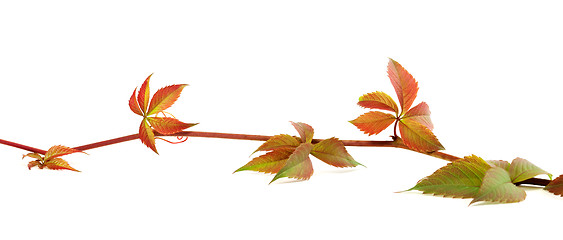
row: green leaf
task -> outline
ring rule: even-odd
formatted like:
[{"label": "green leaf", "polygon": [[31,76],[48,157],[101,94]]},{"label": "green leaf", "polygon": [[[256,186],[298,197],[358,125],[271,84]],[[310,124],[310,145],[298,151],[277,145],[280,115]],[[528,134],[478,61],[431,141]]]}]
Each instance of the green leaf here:
[{"label": "green leaf", "polygon": [[485,162],[487,162],[492,166],[496,166],[505,169],[507,171],[509,171],[510,167],[510,163],[506,161],[502,160],[489,160]]},{"label": "green leaf", "polygon": [[352,156],[348,153],[344,145],[341,141],[336,138],[330,138],[322,141],[314,145],[311,151],[311,154],[320,160],[330,165],[337,167],[354,167],[362,164],[355,161]]},{"label": "green leaf", "polygon": [[377,91],[378,92],[374,92],[366,94],[365,94],[359,98],[359,100],[358,105],[366,108],[386,110],[394,112],[399,115],[399,111],[397,105],[393,99],[387,94],[386,93]]},{"label": "green leaf", "polygon": [[475,197],[471,202],[470,205],[476,202],[483,201],[498,203],[510,203],[523,201],[526,197],[525,191],[519,188],[512,183],[510,175],[507,171],[502,168],[498,167],[492,167],[486,172],[481,185],[479,191]]},{"label": "green leaf", "polygon": [[515,183],[527,180],[541,174],[547,174],[551,180],[553,175],[536,166],[530,162],[524,159],[520,158],[515,158],[510,165],[509,172],[512,182]]},{"label": "green leaf", "polygon": [[479,157],[472,155],[451,163],[439,169],[431,175],[422,179],[412,188],[406,191],[417,190],[421,191],[425,194],[430,194],[455,198],[473,198],[478,193],[484,176],[486,171],[492,167],[489,164]]},{"label": "green leaf", "polygon": [[307,142],[299,145],[295,150],[289,157],[286,163],[279,171],[274,177],[270,183],[275,181],[280,178],[286,177],[291,178],[302,180],[306,180],[310,178],[313,173],[313,169],[311,161],[308,155],[309,155],[314,145],[308,142]]},{"label": "green leaf", "polygon": [[258,157],[253,158],[252,160],[245,165],[235,171],[236,172],[247,170],[268,173],[278,173],[286,163],[289,158],[292,154],[294,150],[282,149],[276,149],[275,151],[269,152]]},{"label": "green leaf", "polygon": [[258,151],[267,151],[279,149],[295,149],[298,145],[299,147],[300,143],[299,140],[295,137],[285,134],[279,134],[281,135],[277,135],[273,136],[261,145],[258,149],[253,152],[254,153]]},{"label": "green leaf", "polygon": [[392,124],[397,118],[391,114],[381,112],[377,111],[372,111],[366,113],[351,121],[350,122],[363,132],[369,135],[378,134],[384,130]]},{"label": "green leaf", "polygon": [[560,175],[560,176],[556,178],[547,185],[544,189],[556,195],[558,195],[563,196],[563,175]]},{"label": "green leaf", "polygon": [[291,123],[295,128],[299,134],[301,139],[301,142],[306,143],[311,143],[313,138],[314,132],[313,128],[309,125],[304,123],[298,122],[291,122]]},{"label": "green leaf", "polygon": [[411,149],[421,152],[431,152],[439,150],[443,150],[444,148],[430,129],[418,122],[412,119],[401,119],[399,122],[399,130],[404,143]]}]

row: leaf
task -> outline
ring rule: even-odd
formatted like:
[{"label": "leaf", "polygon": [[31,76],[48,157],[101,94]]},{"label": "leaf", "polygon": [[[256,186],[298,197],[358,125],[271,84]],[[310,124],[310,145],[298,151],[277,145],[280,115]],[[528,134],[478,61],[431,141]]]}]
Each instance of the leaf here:
[{"label": "leaf", "polygon": [[140,87],[137,99],[138,100],[138,104],[142,113],[146,113],[149,102],[150,94],[149,82],[152,75],[153,74],[149,75]]},{"label": "leaf", "polygon": [[38,160],[33,160],[35,161],[30,161],[28,164],[28,168],[30,171],[32,167],[39,166],[41,165],[41,162]]},{"label": "leaf", "polygon": [[510,166],[509,171],[510,176],[513,183],[521,182],[534,177],[541,174],[547,174],[551,180],[553,175],[536,166],[530,162],[524,159],[520,158],[515,158],[512,162]]},{"label": "leaf", "polygon": [[444,148],[432,132],[427,127],[416,121],[411,119],[401,119],[399,122],[399,130],[404,143],[411,149],[421,152],[431,152],[439,150],[444,150]]},{"label": "leaf", "polygon": [[412,108],[408,111],[406,112],[402,118],[403,119],[410,119],[415,121],[423,125],[429,129],[431,131],[434,127],[430,118],[430,111],[428,106],[425,102],[421,102],[421,103]]},{"label": "leaf", "polygon": [[286,163],[279,171],[274,177],[270,183],[275,181],[280,178],[286,177],[301,180],[306,180],[310,178],[313,173],[313,169],[311,161],[308,155],[314,146],[311,143],[307,142],[299,145],[295,150],[289,157]]},{"label": "leaf", "polygon": [[143,113],[139,107],[137,100],[136,94],[137,88],[135,88],[131,97],[130,96],[129,105],[130,109],[136,114],[143,116]]},{"label": "leaf", "polygon": [[188,123],[184,123],[180,121],[175,118],[165,117],[147,117],[147,119],[151,126],[158,132],[165,135],[174,134],[179,132],[187,128],[197,125],[197,124]]},{"label": "leaf", "polygon": [[73,168],[68,164],[68,162],[60,158],[57,158],[50,160],[43,164],[43,165],[49,169],[56,170],[70,170],[78,172],[80,172],[80,171]]},{"label": "leaf", "polygon": [[484,176],[486,171],[492,167],[479,157],[474,155],[470,156],[467,156],[462,159],[450,163],[434,172],[433,174],[422,179],[412,188],[406,191],[417,190],[421,191],[425,194],[430,194],[456,198],[473,198],[478,193]]},{"label": "leaf", "polygon": [[486,201],[498,203],[510,203],[523,201],[526,197],[525,191],[519,188],[512,183],[510,175],[507,171],[502,168],[498,167],[492,167],[486,172],[481,185],[479,191],[475,197],[471,202],[470,205],[476,202],[482,201]]},{"label": "leaf", "polygon": [[344,145],[341,141],[336,138],[330,138],[322,141],[314,145],[311,151],[311,154],[320,160],[330,165],[337,167],[354,167],[362,164],[356,162],[350,154],[348,154]]},{"label": "leaf", "polygon": [[360,97],[359,100],[358,105],[366,108],[386,110],[394,112],[399,115],[399,111],[397,105],[393,99],[388,95],[385,93],[377,91],[378,92],[374,92],[366,94]]},{"label": "leaf", "polygon": [[496,166],[505,169],[507,171],[509,171],[510,167],[510,163],[506,161],[502,160],[488,160],[487,162],[492,166]]},{"label": "leaf", "polygon": [[560,175],[560,176],[556,178],[547,185],[544,189],[556,195],[558,195],[563,196],[563,175]]},{"label": "leaf", "polygon": [[384,130],[392,124],[396,119],[396,117],[390,114],[376,111],[372,111],[366,113],[351,121],[350,122],[363,132],[369,135],[378,134]]},{"label": "leaf", "polygon": [[291,123],[297,131],[299,133],[301,140],[301,142],[306,143],[311,143],[313,138],[314,132],[313,128],[309,125],[304,123],[298,122],[291,122]]},{"label": "leaf", "polygon": [[392,59],[389,60],[387,73],[396,92],[402,109],[402,113],[408,110],[412,105],[417,95],[418,88],[418,84],[412,75],[406,70],[397,62]]},{"label": "leaf", "polygon": [[142,122],[139,129],[139,137],[143,144],[144,144],[158,154],[157,150],[156,150],[154,134],[145,117]]},{"label": "leaf", "polygon": [[168,108],[173,105],[180,96],[182,91],[188,84],[180,84],[176,85],[173,85],[162,88],[157,91],[153,96],[150,103],[148,110],[147,115],[155,114]]},{"label": "leaf", "polygon": [[60,145],[56,145],[48,149],[45,155],[44,160],[47,161],[54,158],[70,154],[80,152],[84,153],[82,151]]},{"label": "leaf", "polygon": [[292,136],[285,134],[280,134],[282,135],[277,135],[273,136],[261,145],[257,150],[252,153],[254,153],[258,151],[267,151],[281,149],[290,149],[292,150],[299,146],[300,144],[299,140]]},{"label": "leaf", "polygon": [[252,160],[245,165],[235,171],[236,172],[247,170],[262,172],[267,173],[278,173],[286,163],[289,158],[292,154],[294,150],[284,149],[279,149],[272,151],[258,157],[253,158]]},{"label": "leaf", "polygon": [[24,157],[29,157],[34,158],[38,160],[43,160],[43,158],[40,154],[36,153],[30,153],[23,155],[22,159],[26,158]]}]

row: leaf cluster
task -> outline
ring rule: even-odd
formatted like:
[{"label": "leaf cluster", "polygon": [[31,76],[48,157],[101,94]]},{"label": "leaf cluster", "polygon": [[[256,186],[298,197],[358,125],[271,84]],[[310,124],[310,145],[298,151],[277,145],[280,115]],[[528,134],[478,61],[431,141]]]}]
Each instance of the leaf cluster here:
[{"label": "leaf cluster", "polygon": [[80,152],[84,153],[84,152],[71,148],[60,145],[56,145],[48,149],[46,153],[42,156],[38,153],[30,153],[23,155],[22,159],[28,157],[37,159],[28,163],[28,168],[30,169],[34,167],[37,167],[41,169],[45,168],[55,170],[68,170],[80,172],[80,171],[71,167],[69,163],[59,157],[70,154]]}]

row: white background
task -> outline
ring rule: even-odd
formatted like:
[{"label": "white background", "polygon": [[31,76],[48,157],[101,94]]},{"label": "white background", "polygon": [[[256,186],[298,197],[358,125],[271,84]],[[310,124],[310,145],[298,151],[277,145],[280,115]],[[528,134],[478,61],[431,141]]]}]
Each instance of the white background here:
[{"label": "white background", "polygon": [[[392,131],[369,137],[347,122],[367,111],[355,105],[359,95],[380,90],[396,97],[386,74],[387,57],[397,60],[420,82],[419,98],[414,102],[426,101],[431,108],[435,132],[448,153],[459,156],[475,154],[487,159],[525,158],[557,176],[563,173],[561,113],[562,15],[557,1],[473,1],[463,4],[452,1],[299,1],[94,1],[90,3],[75,1],[17,1],[0,3],[1,138],[44,149],[59,143],[71,147],[136,133],[141,119],[127,107],[130,94],[152,72],[151,90],[171,84],[188,83],[179,101],[169,110],[182,121],[201,123],[191,130],[272,135],[284,133],[297,134],[288,121],[306,122],[315,128],[316,138],[326,138],[387,140]],[[433,197],[414,192],[399,193],[447,163],[442,160],[400,149],[348,147],[350,154],[368,168],[336,169],[313,158],[314,175],[308,182],[281,181],[268,185],[273,175],[233,171],[251,160],[249,156],[262,142],[193,138],[177,146],[157,141],[158,156],[137,140],[88,151],[89,155],[77,154],[65,157],[79,172],[26,169],[27,161],[20,158],[27,151],[0,145],[0,238],[5,239],[340,239],[411,238],[465,239],[519,236],[537,239],[558,236],[563,199],[536,188],[527,188],[527,200],[516,204],[477,204],[467,208],[470,200]]]}]

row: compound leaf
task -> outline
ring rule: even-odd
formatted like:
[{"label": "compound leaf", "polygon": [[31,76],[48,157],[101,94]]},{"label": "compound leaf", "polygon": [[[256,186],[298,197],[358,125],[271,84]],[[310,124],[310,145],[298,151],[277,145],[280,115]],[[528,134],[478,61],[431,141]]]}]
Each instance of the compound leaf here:
[{"label": "compound leaf", "polygon": [[166,135],[173,134],[181,131],[187,128],[197,125],[198,124],[189,123],[185,123],[180,121],[175,118],[165,117],[147,117],[147,119],[151,126],[159,133]]},{"label": "compound leaf", "polygon": [[547,185],[544,189],[556,195],[558,195],[563,196],[563,175],[560,175],[560,176],[556,178]]},{"label": "compound leaf", "polygon": [[290,156],[293,152],[293,150],[285,149],[276,149],[276,150],[269,152],[258,157],[253,158],[252,160],[245,165],[235,171],[236,172],[247,170],[262,172],[267,173],[278,173],[286,163]]},{"label": "compound leaf", "polygon": [[397,118],[391,114],[381,112],[377,111],[372,111],[366,113],[351,121],[350,122],[363,132],[369,135],[378,134],[384,130],[392,124]]},{"label": "compound leaf", "polygon": [[525,191],[519,188],[512,183],[510,175],[505,169],[498,167],[491,167],[485,174],[479,191],[475,197],[471,202],[470,205],[476,202],[482,201],[486,201],[498,203],[510,203],[523,201],[526,197]]},{"label": "compound leaf", "polygon": [[352,156],[348,153],[343,143],[335,137],[326,139],[314,145],[311,151],[311,154],[320,160],[330,165],[337,167],[354,167],[362,164],[355,161]]},{"label": "compound leaf", "polygon": [[411,149],[421,152],[430,152],[439,150],[443,150],[444,148],[432,132],[428,128],[417,121],[408,118],[406,119],[401,119],[399,122],[399,130],[404,143]]},{"label": "compound leaf", "polygon": [[397,105],[393,99],[387,94],[382,92],[376,91],[378,92],[374,92],[366,94],[360,97],[359,100],[358,105],[366,108],[386,110],[394,112],[399,115],[399,111]]},{"label": "compound leaf", "polygon": [[313,138],[314,133],[314,129],[309,125],[304,123],[298,122],[291,122],[291,123],[297,131],[299,134],[301,138],[301,142],[306,143],[311,143]]},{"label": "compound leaf", "polygon": [[313,169],[311,161],[309,155],[313,147],[312,143],[306,142],[299,145],[295,150],[289,157],[286,163],[278,172],[274,177],[270,183],[275,181],[280,178],[286,177],[291,178],[302,180],[306,180],[310,178],[313,173]]},{"label": "compound leaf", "polygon": [[387,73],[389,77],[398,97],[403,113],[409,109],[412,105],[417,95],[418,89],[418,84],[412,75],[397,62],[392,59],[389,60]]},{"label": "compound leaf", "polygon": [[155,114],[168,108],[173,105],[180,96],[182,91],[188,84],[179,84],[167,86],[158,90],[153,96],[151,100],[148,108],[147,115]]},{"label": "compound leaf", "polygon": [[422,179],[412,188],[407,191],[416,190],[422,191],[425,194],[430,194],[455,198],[473,198],[478,193],[484,176],[487,170],[492,167],[479,157],[473,155],[471,156],[467,156],[462,159],[450,163],[434,172],[433,174]]},{"label": "compound leaf", "polygon": [[273,136],[261,145],[257,150],[252,153],[254,153],[258,151],[267,151],[279,149],[290,149],[292,150],[299,146],[300,144],[299,140],[295,137],[285,134],[279,134],[281,135],[277,135]]},{"label": "compound leaf", "polygon": [[520,158],[515,158],[510,165],[509,171],[510,177],[513,183],[521,182],[534,177],[541,174],[545,174],[549,176],[550,180],[552,178],[552,174],[551,174],[536,166],[530,162],[524,159]]}]

